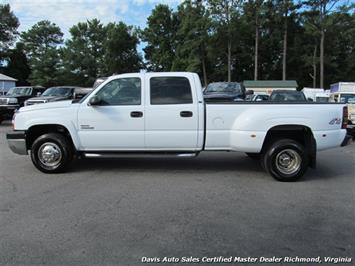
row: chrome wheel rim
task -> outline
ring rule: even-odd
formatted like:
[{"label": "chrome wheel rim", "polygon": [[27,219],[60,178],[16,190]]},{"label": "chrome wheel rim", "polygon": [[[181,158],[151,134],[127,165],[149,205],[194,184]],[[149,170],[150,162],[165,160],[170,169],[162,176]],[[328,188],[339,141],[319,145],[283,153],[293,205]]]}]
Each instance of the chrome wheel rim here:
[{"label": "chrome wheel rim", "polygon": [[39,147],[38,153],[38,157],[41,163],[47,167],[55,168],[56,167],[60,164],[62,157],[62,153],[60,147],[56,144],[51,142],[47,142],[43,144]]},{"label": "chrome wheel rim", "polygon": [[300,170],[302,161],[301,157],[297,151],[290,149],[286,149],[281,151],[276,155],[276,167],[281,174],[289,175],[297,173]]}]

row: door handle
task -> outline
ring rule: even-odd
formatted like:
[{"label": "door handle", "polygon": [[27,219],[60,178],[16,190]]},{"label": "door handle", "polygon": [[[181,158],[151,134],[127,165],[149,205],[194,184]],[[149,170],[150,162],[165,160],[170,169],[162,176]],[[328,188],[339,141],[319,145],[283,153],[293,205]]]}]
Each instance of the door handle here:
[{"label": "door handle", "polygon": [[193,112],[189,111],[181,111],[180,114],[181,117],[192,117],[193,116]]},{"label": "door handle", "polygon": [[139,111],[132,111],[130,114],[130,116],[134,118],[138,118],[143,117],[143,112]]}]

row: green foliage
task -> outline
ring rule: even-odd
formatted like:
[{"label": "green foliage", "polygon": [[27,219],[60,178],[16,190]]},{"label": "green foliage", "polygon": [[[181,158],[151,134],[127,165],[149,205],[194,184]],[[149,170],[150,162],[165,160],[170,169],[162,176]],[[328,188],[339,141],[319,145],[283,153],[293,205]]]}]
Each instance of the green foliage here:
[{"label": "green foliage", "polygon": [[56,85],[60,83],[59,76],[59,72],[60,58],[58,46],[63,43],[63,34],[58,26],[46,20],[37,23],[27,31],[21,34],[21,40],[29,60],[29,64],[32,71],[29,78],[30,84],[46,86],[47,87]]},{"label": "green foliage", "polygon": [[111,23],[107,25],[107,35],[103,43],[105,52],[104,57],[104,67],[106,75],[113,74],[136,72],[141,68],[142,64],[141,58],[138,54],[136,48],[139,42],[136,31],[132,27],[128,26],[122,22],[117,23],[119,24]]},{"label": "green foliage", "polygon": [[138,71],[141,65],[141,59],[137,52],[136,48],[139,41],[133,29],[122,22],[117,24],[111,23],[105,26],[98,19],[94,19],[83,23],[79,23],[70,29],[71,38],[66,41],[66,45],[61,51],[63,62],[61,78],[68,83],[81,86],[92,86],[96,78],[103,76],[128,72],[134,72]]},{"label": "green foliage", "polygon": [[96,77],[105,75],[104,68],[105,67],[104,56],[105,52],[103,42],[106,36],[107,30],[99,20],[95,19],[72,26],[70,29],[71,38],[67,40],[64,47],[61,52],[63,60],[63,71],[62,75],[66,82],[75,85],[86,86],[90,86],[95,82]]},{"label": "green foliage", "polygon": [[17,29],[19,25],[19,22],[17,18],[10,9],[10,5],[6,4],[4,5],[0,4],[0,63],[4,58],[5,54],[7,50],[14,42],[17,36]]},{"label": "green foliage", "polygon": [[15,48],[10,50],[8,53],[8,63],[6,67],[5,69],[4,67],[4,74],[12,77],[16,79],[17,79],[17,85],[20,86],[25,85],[29,85],[28,81],[27,81],[29,77],[31,72],[26,55],[24,51],[24,47],[23,43],[19,42],[18,41]]},{"label": "green foliage", "polygon": [[[5,63],[1,71],[20,80],[22,85],[29,81],[34,85],[39,84],[47,86],[69,84],[83,86],[91,86],[97,77],[127,72],[135,72],[144,67],[152,71],[190,71],[197,72],[205,84],[214,81],[240,81],[254,78],[256,64],[258,79],[280,79],[287,74],[287,79],[296,79],[301,87],[312,86],[315,79],[318,87],[323,76],[324,88],[329,88],[329,84],[340,81],[354,81],[355,73],[355,5],[339,6],[348,1],[327,0],[185,0],[174,10],[165,5],[156,5],[148,18],[146,28],[138,30],[121,22],[104,25],[96,19],[74,25],[70,30],[70,37],[63,46],[63,35],[58,27],[48,21],[39,22],[26,32],[22,33],[20,41],[14,49],[12,46],[17,34],[18,21],[11,11],[9,5],[0,5],[0,61]],[[137,51],[138,42],[143,41],[144,61]]]},{"label": "green foliage", "polygon": [[186,71],[197,72],[203,77],[204,83],[207,83],[207,68],[208,60],[207,49],[209,38],[209,31],[212,22],[206,9],[200,2],[192,3],[187,1],[180,5],[177,14],[180,22],[180,26],[176,35],[177,42],[176,51],[176,55],[173,61],[172,70],[177,71]]},{"label": "green foliage", "polygon": [[171,71],[173,62],[175,57],[176,47],[176,34],[179,28],[180,23],[176,14],[166,5],[159,4],[152,10],[152,14],[148,17],[147,26],[140,34],[142,41],[147,43],[146,47],[143,49],[144,51],[148,69],[154,71]]}]

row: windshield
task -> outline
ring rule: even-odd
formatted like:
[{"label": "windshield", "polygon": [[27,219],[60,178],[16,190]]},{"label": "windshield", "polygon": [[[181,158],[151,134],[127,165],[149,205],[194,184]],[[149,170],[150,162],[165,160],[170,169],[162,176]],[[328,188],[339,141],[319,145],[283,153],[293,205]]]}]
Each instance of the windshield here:
[{"label": "windshield", "polygon": [[32,88],[30,87],[14,87],[12,88],[7,92],[6,96],[24,96],[31,95],[32,91]]},{"label": "windshield", "polygon": [[306,99],[303,93],[302,92],[294,91],[288,91],[286,92],[273,92],[270,97],[270,101],[306,101]]},{"label": "windshield", "polygon": [[340,102],[343,103],[355,103],[355,94],[341,94],[340,97]]},{"label": "windshield", "polygon": [[228,82],[230,83],[225,82],[222,82],[218,83],[212,83],[208,85],[204,92],[205,93],[217,93],[215,92],[222,93],[242,93],[240,84],[235,82]]},{"label": "windshield", "polygon": [[60,87],[50,87],[52,88],[48,88],[42,95],[43,96],[69,96],[71,95],[73,90],[72,88]]}]

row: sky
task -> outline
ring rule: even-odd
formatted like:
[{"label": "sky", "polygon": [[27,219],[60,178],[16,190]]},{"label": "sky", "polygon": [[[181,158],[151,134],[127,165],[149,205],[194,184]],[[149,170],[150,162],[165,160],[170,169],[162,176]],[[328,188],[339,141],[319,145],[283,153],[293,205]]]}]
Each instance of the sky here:
[{"label": "sky", "polygon": [[[84,22],[89,19],[97,18],[103,23],[123,21],[127,24],[141,27],[145,26],[147,18],[150,14],[155,5],[160,3],[167,4],[174,9],[182,0],[0,0],[2,4],[10,4],[11,9],[18,18],[20,23],[19,30],[20,32],[28,29],[38,21],[46,19],[58,25],[64,34],[65,39],[70,38],[69,29],[71,26],[80,22]],[[143,43],[137,48],[141,52],[144,45]]]}]

